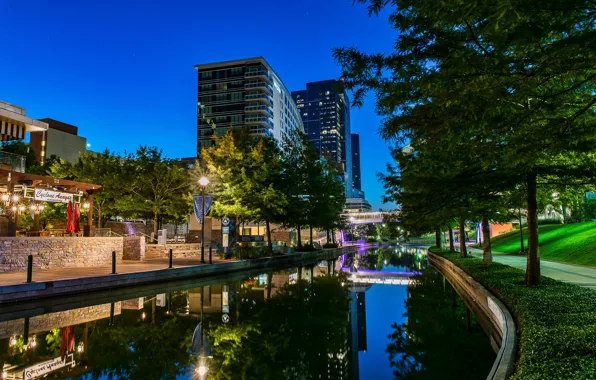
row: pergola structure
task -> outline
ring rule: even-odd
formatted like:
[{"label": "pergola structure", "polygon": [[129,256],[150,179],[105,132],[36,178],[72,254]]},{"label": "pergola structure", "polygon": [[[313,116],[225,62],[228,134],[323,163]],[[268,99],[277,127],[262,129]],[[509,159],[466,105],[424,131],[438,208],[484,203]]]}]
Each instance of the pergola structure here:
[{"label": "pergola structure", "polygon": [[[32,205],[40,204],[40,202],[48,202],[67,203],[71,200],[75,203],[80,203],[83,196],[86,196],[86,201],[88,205],[87,214],[87,222],[83,230],[84,236],[94,236],[92,221],[93,211],[93,195],[103,191],[103,187],[99,185],[26,173],[3,169],[0,169],[0,199],[5,202],[5,213],[8,217],[9,221],[8,226],[8,236],[15,236],[19,221],[20,210],[14,210],[10,207],[6,207],[10,201],[18,202],[22,199],[29,199]],[[37,212],[34,217],[35,230],[39,232],[39,213]]]}]

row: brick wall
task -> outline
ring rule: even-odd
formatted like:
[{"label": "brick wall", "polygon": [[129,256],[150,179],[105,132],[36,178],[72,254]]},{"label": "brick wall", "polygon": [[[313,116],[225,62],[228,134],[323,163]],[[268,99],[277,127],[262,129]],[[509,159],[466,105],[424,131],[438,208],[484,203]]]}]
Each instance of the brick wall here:
[{"label": "brick wall", "polygon": [[2,237],[0,241],[0,272],[25,271],[27,266],[27,258],[29,254],[33,255],[33,268],[45,269],[75,267],[89,267],[110,266],[112,251],[116,251],[117,262],[121,262],[123,253],[123,237],[30,237],[24,238]]},{"label": "brick wall", "polygon": [[[169,255],[169,249],[172,249],[174,258],[196,257],[201,255],[201,244],[190,244],[169,244],[165,245],[153,244],[147,244],[145,250],[145,259],[162,258],[167,258]],[[206,247],[204,252],[208,253],[208,248]]]},{"label": "brick wall", "polygon": [[123,260],[134,260],[141,261],[145,259],[146,243],[144,237],[127,236],[123,238]]},{"label": "brick wall", "polygon": [[[100,305],[93,306],[52,313],[31,317],[29,323],[29,330],[30,334],[48,331],[52,329],[80,324],[106,318],[109,318],[111,305],[109,303]],[[6,339],[13,335],[22,335],[24,331],[24,318],[0,322],[0,339]],[[119,315],[121,312],[121,302],[116,302],[114,306],[114,315]],[[39,339],[44,337],[37,337]]]}]

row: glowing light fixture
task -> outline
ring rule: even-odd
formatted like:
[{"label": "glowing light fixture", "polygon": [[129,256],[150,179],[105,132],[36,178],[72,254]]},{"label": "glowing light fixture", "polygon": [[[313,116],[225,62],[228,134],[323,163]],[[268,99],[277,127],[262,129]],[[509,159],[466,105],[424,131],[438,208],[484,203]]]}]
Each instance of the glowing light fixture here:
[{"label": "glowing light fixture", "polygon": [[198,182],[199,184],[200,185],[204,187],[208,185],[211,182],[205,177],[201,177]]}]

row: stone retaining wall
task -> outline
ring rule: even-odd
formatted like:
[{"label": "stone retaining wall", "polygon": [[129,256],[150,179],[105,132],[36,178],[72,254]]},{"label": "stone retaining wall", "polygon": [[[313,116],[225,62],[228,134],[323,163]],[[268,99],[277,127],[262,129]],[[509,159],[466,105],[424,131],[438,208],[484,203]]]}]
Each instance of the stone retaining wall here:
[{"label": "stone retaining wall", "polygon": [[130,237],[123,237],[123,260],[132,260],[141,261],[145,259],[146,249],[146,243],[144,237],[138,237],[134,236]]},{"label": "stone retaining wall", "polygon": [[[111,303],[86,307],[70,310],[52,313],[31,317],[29,323],[29,333],[32,334],[49,331],[54,328],[58,328],[80,324],[110,317],[110,313]],[[24,330],[24,318],[0,322],[0,339],[5,339],[15,335],[19,336],[23,334]],[[114,303],[114,315],[119,315],[121,312],[121,302]]]},{"label": "stone retaining wall", "polygon": [[117,262],[121,262],[123,254],[123,237],[30,237],[24,238],[0,237],[0,272],[25,271],[27,267],[27,258],[29,254],[33,255],[33,268],[44,269],[75,267],[88,267],[111,266],[112,251],[116,251]]},{"label": "stone retaining wall", "polygon": [[486,380],[506,380],[513,373],[515,362],[517,340],[515,322],[511,314],[503,303],[459,267],[450,261],[438,255],[428,252],[429,261],[449,282],[461,297],[465,304],[475,315],[479,323],[490,338],[491,343],[497,352],[497,357]]},{"label": "stone retaining wall", "polygon": [[[190,244],[168,244],[164,245],[156,244],[147,244],[145,248],[145,259],[163,258],[167,258],[169,255],[169,249],[172,249],[174,258],[178,258],[195,257],[200,256],[201,252],[201,244]],[[205,247],[206,254],[208,251],[208,247]]]}]

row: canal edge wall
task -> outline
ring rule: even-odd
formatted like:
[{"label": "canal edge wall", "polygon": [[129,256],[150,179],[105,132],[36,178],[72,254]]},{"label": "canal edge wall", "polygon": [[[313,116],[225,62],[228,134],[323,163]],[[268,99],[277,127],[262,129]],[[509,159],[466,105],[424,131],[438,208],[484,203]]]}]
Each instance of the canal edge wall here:
[{"label": "canal edge wall", "polygon": [[51,281],[26,283],[16,285],[0,286],[0,305],[23,301],[33,300],[98,291],[102,291],[148,284],[186,279],[199,278],[256,269],[265,269],[278,266],[302,266],[311,264],[315,261],[332,260],[344,254],[356,252],[359,246],[346,246],[341,248],[325,249],[312,252],[299,253],[255,259],[185,267],[119,274]]},{"label": "canal edge wall", "polygon": [[513,374],[515,367],[517,344],[517,338],[515,322],[510,312],[502,302],[479,283],[452,262],[429,251],[428,255],[429,261],[453,286],[469,308],[474,312],[478,321],[489,336],[492,344],[496,343],[499,348],[495,361],[486,380],[506,380]]}]

